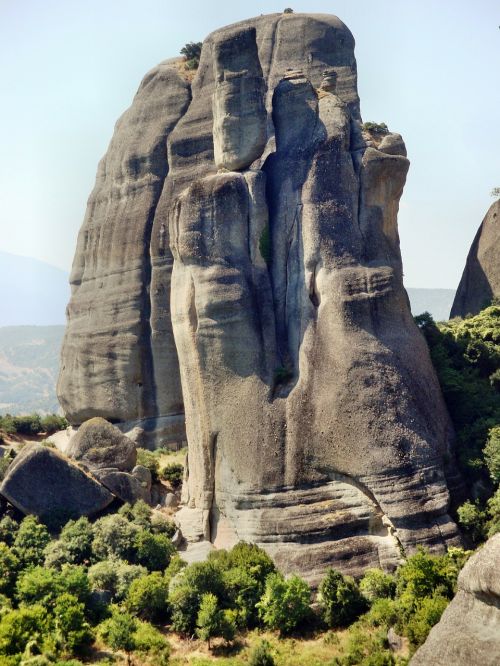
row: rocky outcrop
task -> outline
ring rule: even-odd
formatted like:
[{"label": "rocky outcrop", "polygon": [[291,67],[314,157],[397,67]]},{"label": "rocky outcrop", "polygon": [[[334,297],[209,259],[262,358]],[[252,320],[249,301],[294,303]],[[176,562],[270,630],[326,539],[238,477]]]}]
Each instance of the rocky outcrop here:
[{"label": "rocky outcrop", "polygon": [[118,471],[125,472],[131,471],[135,466],[137,458],[136,444],[125,436],[115,427],[104,419],[99,417],[95,417],[82,424],[78,430],[71,439],[66,451],[67,455],[94,473],[101,469],[114,468]]},{"label": "rocky outcrop", "polygon": [[55,450],[45,446],[36,444],[27,444],[11,464],[0,488],[0,494],[24,514],[33,514],[45,520],[66,517],[90,516],[101,511],[113,501],[113,495],[94,478]]},{"label": "rocky outcrop", "polygon": [[[59,388],[67,414],[75,424],[92,411],[116,420],[150,423],[157,439],[183,437],[175,428],[184,403],[189,454],[179,521],[186,541],[227,546],[242,538],[265,546],[284,570],[301,570],[314,582],[329,564],[356,574],[368,566],[394,567],[402,553],[420,543],[437,550],[457,540],[456,528],[448,515],[450,496],[446,475],[454,482],[451,427],[423,337],[413,323],[403,283],[397,224],[398,207],[409,164],[400,134],[362,133],[352,34],[338,18],[325,15],[282,14],[261,17],[216,31],[204,41],[198,73],[188,94],[171,64],[152,76],[155,93],[150,100],[144,83],[129,114],[145,109],[138,127],[167,144],[160,185],[135,209],[129,196],[139,188],[135,172],[127,172],[126,186],[116,192],[123,171],[111,169],[96,191],[107,203],[99,209],[91,202],[75,257],[74,285]],[[115,166],[129,150],[124,135],[113,141],[106,161]],[[84,235],[95,221],[106,234],[87,253]],[[134,132],[131,143],[144,157],[136,174],[141,183],[151,163]],[[119,228],[131,247],[120,246],[119,262],[108,244]],[[158,99],[178,118],[160,131]],[[141,291],[137,272],[127,288],[123,272],[130,266],[143,266]],[[81,261],[88,267],[79,283]],[[99,299],[94,310],[90,294]]]},{"label": "rocky outcrop", "polygon": [[500,645],[500,533],[490,539],[466,564],[459,576],[457,593],[443,614],[439,623],[433,627],[424,645],[420,647],[410,662],[411,666],[472,666],[495,666],[499,663]]},{"label": "rocky outcrop", "polygon": [[463,317],[476,314],[489,305],[494,297],[500,297],[500,200],[496,200],[489,209],[477,233],[469,252],[465,268],[453,304],[450,317]]}]

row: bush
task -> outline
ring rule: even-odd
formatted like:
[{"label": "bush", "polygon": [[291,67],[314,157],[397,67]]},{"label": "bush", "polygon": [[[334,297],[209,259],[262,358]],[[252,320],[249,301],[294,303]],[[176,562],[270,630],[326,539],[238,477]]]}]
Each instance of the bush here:
[{"label": "bush", "polygon": [[92,553],[92,544],[94,535],[92,526],[86,517],[82,517],[77,520],[71,520],[66,524],[62,530],[58,540],[50,542],[45,550],[45,565],[60,568],[65,564],[84,564],[90,561]]},{"label": "bush", "polygon": [[126,604],[129,611],[140,618],[153,621],[159,621],[166,618],[169,609],[168,598],[168,585],[163,576],[159,572],[155,572],[148,575],[133,580],[128,591],[126,599]]},{"label": "bush", "polygon": [[185,57],[186,61],[186,67],[189,69],[197,69],[199,65],[200,55],[201,57],[202,42],[188,42],[185,46],[181,48],[180,53]]},{"label": "bush", "polygon": [[207,593],[213,593],[219,600],[225,596],[225,589],[221,569],[211,560],[203,562],[193,563],[179,572],[170,582],[168,599],[171,607],[172,629],[182,634],[191,635],[195,632],[197,618],[202,596]]},{"label": "bush", "polygon": [[53,611],[54,624],[55,628],[55,640],[62,651],[72,653],[76,651],[92,641],[93,637],[90,627],[85,618],[84,604],[80,603],[75,596],[67,593],[63,593],[56,599]]},{"label": "bush", "polygon": [[371,602],[383,598],[391,598],[395,596],[396,586],[395,578],[379,569],[371,568],[366,571],[360,583],[360,590],[364,597]]},{"label": "bush", "polygon": [[364,130],[376,134],[380,134],[385,135],[389,133],[388,126],[384,123],[377,123],[370,121],[363,123],[362,128]]},{"label": "bush", "polygon": [[371,606],[369,611],[363,616],[362,621],[368,625],[377,627],[381,626],[387,629],[396,624],[399,618],[400,609],[397,602],[389,598],[379,598],[374,601]]},{"label": "bush", "polygon": [[19,524],[8,515],[5,515],[0,521],[0,541],[7,545],[12,546],[19,528]]},{"label": "bush", "polygon": [[487,467],[491,478],[496,485],[500,484],[500,425],[490,429],[486,445],[484,451],[484,455]]},{"label": "bush", "polygon": [[137,619],[117,608],[113,608],[111,617],[98,627],[98,633],[107,645],[114,651],[124,651],[127,656],[127,661],[130,665],[130,653],[134,650],[135,646],[134,635],[138,627]]},{"label": "bush", "polygon": [[162,468],[160,475],[162,479],[168,481],[173,488],[178,488],[182,484],[183,478],[184,468],[182,464],[178,463],[171,463]]},{"label": "bush", "polygon": [[22,653],[23,654],[29,642],[38,646],[40,652],[42,649],[44,635],[48,630],[49,623],[46,610],[42,606],[36,605],[29,607],[22,607],[18,609],[9,611],[3,616],[0,625],[0,655],[11,656]]},{"label": "bush", "polygon": [[169,663],[169,658],[171,650],[169,642],[157,629],[147,622],[138,621],[136,630],[133,635],[134,653],[140,656],[142,661],[145,661],[153,666],[167,666]]},{"label": "bush", "polygon": [[440,620],[441,616],[450,601],[441,595],[438,594],[431,597],[427,597],[421,600],[418,605],[407,626],[407,635],[413,647],[418,647],[425,641],[431,628]]},{"label": "bush", "polygon": [[4,543],[0,543],[0,594],[6,594],[10,597],[13,591],[19,566],[19,561],[12,549]]},{"label": "bush", "polygon": [[21,567],[34,566],[42,564],[45,556],[44,553],[46,547],[50,540],[50,536],[45,525],[39,522],[37,518],[33,516],[27,516],[22,520],[14,540],[13,550],[19,559]]},{"label": "bush", "polygon": [[269,641],[263,640],[256,645],[250,654],[249,661],[249,666],[275,666],[275,662],[271,652],[271,647]]},{"label": "bush", "polygon": [[217,597],[211,593],[207,593],[202,596],[199,611],[197,617],[197,634],[201,640],[207,641],[210,650],[210,639],[217,637],[222,637],[227,641],[234,639],[235,629],[235,625],[230,613],[219,608]]},{"label": "bush", "polygon": [[331,627],[340,627],[347,626],[357,619],[361,614],[367,610],[368,605],[353,578],[349,576],[344,576],[339,572],[333,569],[329,569],[320,586],[318,598],[323,610],[323,618],[326,624]]},{"label": "bush", "polygon": [[487,524],[488,530],[488,537],[490,537],[499,532],[500,532],[500,489],[498,489],[495,494],[488,502],[488,512],[489,520]]},{"label": "bush", "polygon": [[134,544],[139,528],[121,515],[115,514],[106,516],[98,520],[94,524],[94,538],[92,544],[92,550],[94,557],[98,560],[113,558],[121,559],[133,562],[135,554]]},{"label": "bush", "polygon": [[122,560],[104,560],[95,564],[89,568],[88,575],[91,586],[94,591],[108,591],[111,595],[113,600],[121,601],[125,598],[132,582],[138,578],[147,575],[147,570],[144,566],[130,564]]},{"label": "bush", "polygon": [[136,534],[134,545],[136,553],[136,562],[146,567],[151,571],[162,571],[169,565],[171,557],[177,552],[171,541],[165,534],[155,534],[144,530]]},{"label": "bush", "polygon": [[56,600],[61,594],[67,593],[73,596],[81,603],[86,603],[90,595],[90,584],[84,567],[65,565],[61,572],[39,566],[28,569],[19,576],[16,589],[19,601],[27,605],[39,604],[49,609],[53,607]]},{"label": "bush", "polygon": [[259,614],[265,625],[272,629],[278,629],[282,635],[290,633],[310,615],[310,589],[305,581],[296,576],[292,576],[287,580],[279,573],[271,573],[267,579],[264,593],[258,605]]},{"label": "bush", "polygon": [[473,543],[477,544],[484,540],[486,533],[486,512],[482,510],[478,504],[468,500],[457,509],[458,522],[469,537]]},{"label": "bush", "polygon": [[137,460],[136,464],[143,466],[149,469],[153,482],[157,482],[159,479],[159,462],[157,456],[152,452],[146,449],[141,448],[137,448]]},{"label": "bush", "polygon": [[56,414],[47,415],[41,419],[41,431],[49,435],[61,430],[67,429],[69,425],[68,421],[63,417]]}]

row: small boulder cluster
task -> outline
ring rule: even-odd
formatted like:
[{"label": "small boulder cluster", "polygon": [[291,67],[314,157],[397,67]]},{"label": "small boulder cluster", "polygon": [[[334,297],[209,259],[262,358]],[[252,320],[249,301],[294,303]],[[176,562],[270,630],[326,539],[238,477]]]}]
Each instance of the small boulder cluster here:
[{"label": "small boulder cluster", "polygon": [[60,519],[61,525],[66,519],[98,514],[116,500],[131,503],[142,500],[148,504],[152,503],[152,477],[150,469],[137,463],[137,451],[135,443],[114,426],[102,418],[92,418],[84,423],[70,441],[65,455],[56,449],[43,444],[34,443],[26,444],[9,466],[0,488],[0,495],[24,514],[33,514],[46,522]]}]

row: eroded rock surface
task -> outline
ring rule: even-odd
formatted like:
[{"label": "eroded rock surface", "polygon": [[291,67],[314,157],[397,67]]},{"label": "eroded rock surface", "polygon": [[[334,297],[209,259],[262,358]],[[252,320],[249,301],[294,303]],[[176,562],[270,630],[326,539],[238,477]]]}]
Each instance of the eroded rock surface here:
[{"label": "eroded rock surface", "polygon": [[95,479],[54,449],[38,444],[27,444],[11,464],[0,488],[0,492],[8,501],[25,514],[33,514],[43,519],[53,519],[64,516],[75,517],[96,514],[109,505],[114,499],[113,495]]},{"label": "eroded rock surface", "polygon": [[490,304],[493,297],[500,297],[500,200],[496,200],[489,209],[477,233],[469,252],[465,268],[453,304],[450,317],[464,317],[470,314],[475,315]]},{"label": "eroded rock surface", "polygon": [[[106,400],[114,420],[152,424],[178,424],[184,403],[189,454],[179,521],[187,542],[225,547],[242,539],[262,544],[285,570],[299,570],[314,582],[329,564],[356,574],[368,566],[394,567],[402,553],[422,544],[438,550],[457,541],[457,529],[448,516],[450,498],[447,477],[454,483],[451,427],[424,340],[413,322],[403,284],[396,215],[409,164],[401,135],[390,133],[381,138],[362,133],[352,34],[338,18],[326,15],[285,14],[260,17],[215,32],[204,41],[198,72],[190,91],[169,68],[150,103],[140,90],[137,98],[145,110],[135,129],[139,147],[140,127],[150,127],[146,108],[151,102],[158,143],[163,142],[163,166],[151,205],[132,210],[127,198],[107,196],[118,170],[103,190],[108,212],[99,212],[101,226],[118,231],[123,223],[135,244],[131,256],[146,276],[141,295],[131,301],[121,274],[129,262],[125,253],[118,268],[108,247],[93,250],[113,278],[103,284],[101,307],[109,308],[114,297],[111,286],[117,278],[121,288],[112,325],[102,329],[88,299],[85,317],[79,315],[86,338],[74,338],[83,296],[74,289],[60,388],[74,422]],[[160,98],[178,119],[162,131],[156,106]],[[115,141],[109,151],[110,164],[129,149]],[[91,353],[92,316],[98,343],[96,366]],[[100,293],[90,268],[87,295]],[[123,328],[125,335],[118,364],[114,349]],[[97,215],[91,205],[82,233]],[[81,359],[74,380],[72,367],[71,354]],[[75,266],[86,256],[80,241]],[[123,297],[131,307],[117,317]],[[99,387],[98,372],[106,373],[105,387]],[[129,222],[117,221],[120,205]],[[76,384],[87,396],[79,404]],[[142,336],[130,336],[130,321]]]},{"label": "eroded rock surface", "polygon": [[472,666],[495,666],[499,663],[500,649],[500,533],[490,539],[466,564],[459,576],[457,593],[443,614],[440,621],[431,631],[424,645],[420,647],[410,662],[411,666]]},{"label": "eroded rock surface", "polygon": [[93,472],[100,469],[114,468],[118,471],[125,472],[131,471],[135,466],[137,457],[136,446],[134,442],[125,436],[114,426],[101,417],[95,417],[82,424],[76,433],[71,439],[65,454],[74,459],[82,466],[86,467]]}]

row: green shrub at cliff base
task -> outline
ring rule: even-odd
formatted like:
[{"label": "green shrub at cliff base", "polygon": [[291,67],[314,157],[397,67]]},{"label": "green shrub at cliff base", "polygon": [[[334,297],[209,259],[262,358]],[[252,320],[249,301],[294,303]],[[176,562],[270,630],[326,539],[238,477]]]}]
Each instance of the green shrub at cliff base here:
[{"label": "green shrub at cliff base", "polygon": [[38,653],[43,652],[43,644],[46,637],[50,630],[50,626],[49,617],[45,608],[39,605],[34,605],[29,607],[23,607],[12,610],[3,615],[0,625],[0,655],[5,657],[17,655],[20,655],[26,652],[26,648],[31,644],[31,649],[36,649]]},{"label": "green shrub at cliff base", "polygon": [[218,600],[216,596],[210,593],[207,593],[202,596],[196,624],[197,626],[196,633],[200,639],[206,641],[210,650],[210,642],[212,638],[221,637],[230,642],[234,637],[236,629],[234,621],[230,611],[220,608]]},{"label": "green shrub at cliff base", "polygon": [[363,613],[368,609],[368,603],[361,593],[356,583],[352,577],[343,575],[339,572],[333,569],[329,569],[320,585],[319,590],[318,599],[323,610],[322,614],[325,622],[329,627],[343,627],[347,626],[353,622]]},{"label": "green shrub at cliff base", "polygon": [[4,594],[11,596],[13,592],[19,567],[19,560],[11,548],[6,543],[0,543],[0,594]]},{"label": "green shrub at cliff base", "polygon": [[449,602],[450,599],[436,592],[432,597],[425,597],[418,602],[415,610],[408,622],[406,628],[406,634],[411,644],[415,649],[424,643],[431,629],[440,619]]},{"label": "green shrub at cliff base", "polygon": [[84,604],[79,602],[76,596],[67,593],[63,593],[56,599],[53,610],[54,638],[58,648],[62,653],[71,654],[81,649],[93,642],[93,635],[90,626],[85,617],[85,608]]},{"label": "green shrub at cliff base", "polygon": [[169,587],[169,601],[171,609],[172,626],[174,630],[186,635],[191,635],[195,633],[197,617],[203,594],[212,593],[219,599],[223,598],[225,592],[222,573],[219,567],[210,561],[195,563],[185,568],[176,576],[172,580]]},{"label": "green shrub at cliff base", "polygon": [[132,581],[127,594],[125,603],[129,612],[143,619],[154,621],[161,621],[166,619],[169,611],[168,592],[168,583],[160,572],[155,572],[148,575],[140,577]]},{"label": "green shrub at cliff base", "polygon": [[45,550],[45,566],[51,567],[60,568],[65,564],[84,564],[90,561],[92,554],[92,544],[94,536],[93,528],[87,517],[82,517],[77,520],[69,520],[60,532],[59,539],[53,541],[48,544]]},{"label": "green shrub at cliff base", "polygon": [[150,471],[153,483],[159,481],[159,461],[156,453],[148,450],[147,449],[137,448],[137,460],[136,464],[146,467]]},{"label": "green shrub at cliff base", "polygon": [[94,523],[93,528],[94,536],[92,544],[92,549],[93,557],[97,560],[113,558],[121,559],[133,562],[135,554],[134,543],[140,528],[127,520],[126,518],[118,514],[113,514],[101,518]]},{"label": "green shrub at cliff base", "polygon": [[500,425],[494,427],[489,430],[487,441],[484,450],[484,455],[487,467],[491,478],[494,484],[498,486],[500,483]]},{"label": "green shrub at cliff base", "polygon": [[136,534],[134,543],[135,553],[135,562],[146,567],[151,571],[163,571],[168,565],[175,552],[175,548],[170,539],[165,534],[153,534],[145,530],[143,530]]},{"label": "green shrub at cliff base", "polygon": [[13,549],[19,560],[21,567],[26,567],[31,565],[35,566],[43,564],[45,557],[45,549],[50,541],[50,536],[46,527],[35,516],[27,516],[22,520],[14,540]]},{"label": "green shrub at cliff base", "polygon": [[130,564],[126,561],[113,559],[114,560],[104,560],[91,566],[88,571],[88,576],[91,587],[94,592],[101,591],[109,592],[113,601],[120,601],[125,598],[133,581],[148,574],[147,570],[144,566]]},{"label": "green shrub at cliff base", "polygon": [[259,615],[263,622],[268,628],[278,630],[281,635],[289,634],[310,617],[310,589],[306,582],[297,576],[292,576],[286,580],[281,573],[271,573],[267,578],[264,593],[258,605]]},{"label": "green shrub at cliff base", "polygon": [[257,644],[252,651],[249,656],[249,666],[275,666],[275,661],[272,655],[270,642],[263,640]]},{"label": "green shrub at cliff base", "polygon": [[394,596],[396,589],[396,582],[394,576],[375,568],[371,568],[366,571],[359,585],[360,590],[362,594],[368,601],[372,602],[378,599],[395,597]]},{"label": "green shrub at cliff base", "polygon": [[181,485],[183,480],[184,466],[179,463],[170,463],[161,469],[160,473],[160,477],[164,480],[168,481],[173,488],[177,488]]}]

